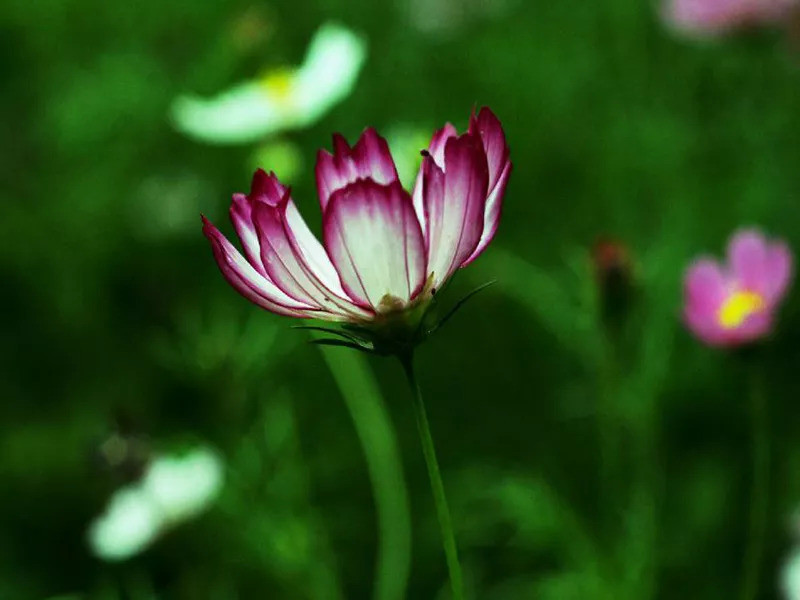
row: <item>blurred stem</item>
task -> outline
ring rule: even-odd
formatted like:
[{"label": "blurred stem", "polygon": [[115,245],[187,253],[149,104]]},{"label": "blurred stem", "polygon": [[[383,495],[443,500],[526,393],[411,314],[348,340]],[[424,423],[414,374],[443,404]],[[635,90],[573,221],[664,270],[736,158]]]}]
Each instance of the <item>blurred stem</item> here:
[{"label": "blurred stem", "polygon": [[617,347],[606,332],[603,336],[603,360],[600,371],[600,386],[597,411],[598,442],[600,454],[600,474],[601,480],[600,507],[604,528],[614,528],[618,522],[618,505],[616,497],[620,482],[618,481],[620,463],[619,440],[620,433],[617,428],[615,405],[619,389],[618,378],[618,369],[616,357]]},{"label": "blurred stem", "polygon": [[769,500],[769,475],[770,457],[768,416],[766,398],[760,366],[755,358],[749,372],[752,446],[752,470],[750,496],[749,537],[743,569],[741,596],[742,600],[752,600],[757,597],[763,559]]},{"label": "blurred stem", "polygon": [[464,596],[463,582],[452,523],[429,424],[420,388],[416,378],[413,363],[413,355],[411,353],[399,357],[412,391],[413,403],[424,456],[430,481],[442,538],[445,555],[449,573],[453,600],[463,600]]},{"label": "blurred stem", "polygon": [[376,564],[374,596],[375,600],[401,600],[405,598],[411,558],[411,526],[408,496],[397,445],[396,436],[376,382],[363,357],[358,353],[321,347],[321,352],[335,380],[352,418],[365,455],[376,506],[379,534],[379,548]]}]

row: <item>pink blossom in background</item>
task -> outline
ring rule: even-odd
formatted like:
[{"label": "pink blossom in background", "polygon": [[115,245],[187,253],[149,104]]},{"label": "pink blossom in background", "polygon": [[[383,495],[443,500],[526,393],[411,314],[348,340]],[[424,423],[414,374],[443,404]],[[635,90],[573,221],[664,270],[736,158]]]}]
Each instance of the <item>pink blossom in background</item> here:
[{"label": "pink blossom in background", "polygon": [[793,10],[800,5],[800,0],[667,0],[665,18],[668,23],[678,30],[689,34],[714,35],[749,26],[777,23],[789,17]]},{"label": "pink blossom in background", "polygon": [[684,320],[689,329],[702,341],[713,346],[736,346],[757,340],[770,332],[777,309],[786,292],[792,277],[793,256],[785,243],[768,240],[759,230],[750,229],[737,232],[731,239],[728,246],[726,265],[705,257],[695,260],[687,270],[684,281]]},{"label": "pink blossom in background", "polygon": [[300,214],[289,192],[272,172],[256,171],[249,195],[234,194],[230,214],[244,251],[243,255],[204,217],[204,229],[224,278],[245,298],[274,313],[296,317],[360,323],[368,323],[427,301],[457,269],[473,261],[489,244],[499,224],[503,195],[512,166],[501,123],[487,107],[471,117],[467,132],[459,136],[450,123],[433,135],[411,194],[402,188],[386,141],[372,129],[367,129],[352,149],[338,133],[333,139],[333,153],[322,150],[317,157],[316,176],[322,215],[322,243],[315,237]]}]

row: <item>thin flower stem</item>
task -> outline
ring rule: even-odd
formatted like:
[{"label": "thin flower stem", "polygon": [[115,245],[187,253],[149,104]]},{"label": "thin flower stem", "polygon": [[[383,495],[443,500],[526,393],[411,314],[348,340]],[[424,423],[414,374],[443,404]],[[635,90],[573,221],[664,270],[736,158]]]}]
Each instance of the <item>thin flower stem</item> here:
[{"label": "thin flower stem", "polygon": [[350,413],[363,449],[373,490],[377,514],[379,534],[379,548],[376,563],[376,575],[374,593],[374,600],[401,600],[405,598],[411,559],[411,528],[408,496],[399,455],[395,432],[374,378],[361,354],[321,347],[321,352],[337,384]]},{"label": "thin flower stem", "polygon": [[415,375],[413,364],[413,355],[399,356],[411,389],[416,419],[437,513],[450,580],[453,600],[464,600],[464,589],[462,575],[452,523],[429,424],[420,388]]},{"label": "thin flower stem", "polygon": [[750,371],[750,386],[752,441],[752,472],[750,496],[749,536],[744,565],[741,592],[741,600],[753,600],[757,597],[763,559],[769,500],[769,477],[770,457],[768,412],[762,377],[758,364],[752,364]]}]

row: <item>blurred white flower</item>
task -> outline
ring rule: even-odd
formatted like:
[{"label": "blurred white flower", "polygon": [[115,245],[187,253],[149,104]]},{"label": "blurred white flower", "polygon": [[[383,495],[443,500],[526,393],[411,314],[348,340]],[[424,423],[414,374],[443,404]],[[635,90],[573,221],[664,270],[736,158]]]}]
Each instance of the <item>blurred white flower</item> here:
[{"label": "blurred white flower", "polygon": [[222,485],[222,464],[220,458],[209,449],[201,448],[183,456],[163,457],[154,460],[144,476],[141,485],[161,510],[162,517],[169,521],[178,522],[192,518],[204,510],[216,496]]},{"label": "blurred white flower", "polygon": [[133,486],[118,490],[114,495],[105,513],[92,524],[89,531],[89,543],[94,553],[100,558],[111,561],[122,560],[138,553],[152,543],[160,531],[162,523],[158,509],[153,503],[146,492]]},{"label": "blurred white flower", "polygon": [[795,548],[789,556],[783,566],[781,571],[780,582],[782,592],[785,600],[800,600],[800,549]]},{"label": "blurred white flower", "polygon": [[209,143],[222,144],[251,143],[276,132],[304,127],[313,123],[350,93],[366,56],[366,45],[363,39],[347,29],[333,24],[325,24],[316,32],[311,42],[302,65],[296,68],[280,68],[269,72],[260,78],[242,83],[212,98],[201,98],[189,95],[178,97],[172,107],[172,118],[176,128],[189,136]]},{"label": "blurred white flower", "polygon": [[107,561],[123,560],[135,555],[145,549],[167,529],[197,515],[207,508],[218,494],[222,486],[223,464],[218,455],[209,448],[200,447],[180,456],[162,456],[154,459],[139,482],[121,489],[114,494],[105,512],[91,524],[88,534],[89,544],[94,554]]}]

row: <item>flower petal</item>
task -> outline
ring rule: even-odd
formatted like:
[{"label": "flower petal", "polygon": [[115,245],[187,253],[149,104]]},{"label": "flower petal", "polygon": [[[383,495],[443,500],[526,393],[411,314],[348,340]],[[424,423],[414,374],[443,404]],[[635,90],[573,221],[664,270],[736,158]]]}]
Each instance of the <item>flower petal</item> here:
[{"label": "flower petal", "polygon": [[731,239],[728,246],[727,256],[730,270],[738,285],[746,289],[761,293],[765,290],[767,281],[766,265],[767,259],[767,243],[763,235],[755,229],[739,230]]},{"label": "flower petal", "polygon": [[323,217],[323,234],[326,247],[340,276],[344,289],[355,302],[364,307],[380,310],[388,295],[407,303],[423,287],[425,276],[425,258],[423,236],[409,197],[398,182],[385,186],[363,178],[332,194]]},{"label": "flower petal", "polygon": [[253,205],[260,203],[264,203],[275,206],[279,203],[287,191],[272,171],[269,175],[262,169],[257,169],[251,181],[251,192],[247,195],[239,193],[233,195],[232,203],[230,209],[230,217],[244,250],[245,257],[259,274],[266,277],[266,271],[262,262],[260,245],[256,228],[253,219]]},{"label": "flower petal", "polygon": [[359,73],[366,57],[366,41],[359,35],[343,27],[329,23],[319,28],[311,41],[302,65],[297,72],[296,78],[297,92],[296,97],[298,120],[302,126],[306,126],[316,121],[331,108],[349,95],[355,84]]},{"label": "flower petal", "polygon": [[[441,170],[444,165],[444,151],[447,140],[451,138],[457,137],[457,129],[449,122],[434,133],[427,149],[423,154],[432,157],[434,164]],[[426,220],[426,212],[424,207],[423,190],[424,160],[417,175],[412,197],[416,214],[424,232],[427,230]]]},{"label": "flower petal", "polygon": [[768,245],[765,266],[765,284],[764,295],[766,300],[769,305],[774,305],[782,299],[793,277],[793,259],[792,254],[788,247],[785,243],[779,242]]},{"label": "flower petal", "polygon": [[423,158],[419,174],[418,184],[422,216],[421,220],[423,233],[426,243],[426,251],[430,257],[430,224],[428,212],[428,207],[443,202],[445,190],[445,175],[441,168],[437,166],[434,159],[430,154],[426,154]]},{"label": "flower petal", "polygon": [[299,317],[313,317],[314,308],[299,302],[282,292],[272,281],[258,273],[255,269],[221,233],[221,232],[203,216],[203,232],[211,244],[215,258],[224,278],[242,295],[252,302],[265,309],[278,314]]},{"label": "flower petal", "polygon": [[719,324],[718,311],[726,299],[728,291],[728,283],[720,265],[711,258],[700,258],[692,263],[689,267],[684,278],[684,319],[685,323],[692,333],[705,343],[714,346],[722,346],[735,344],[734,330],[725,329]]},{"label": "flower petal", "polygon": [[[288,295],[297,300],[321,310],[317,317],[335,320],[356,316],[363,317],[370,314],[354,305],[342,288],[330,259],[325,255],[324,259],[327,263],[328,269],[324,267],[316,269],[310,266],[286,217],[290,207],[293,214],[292,222],[300,237],[313,236],[295,206],[287,190],[284,198],[278,206],[271,206],[265,203],[258,203],[254,210],[255,217],[258,227],[262,260],[268,275],[273,282]],[[324,283],[326,269],[332,272],[332,279]]]},{"label": "flower petal", "polygon": [[463,264],[464,267],[479,256],[492,240],[498,228],[502,209],[502,202],[506,185],[512,169],[512,164],[509,159],[509,151],[501,123],[489,108],[483,107],[476,117],[471,118],[470,125],[470,132],[479,133],[486,154],[489,174],[488,193],[484,216],[484,226],[481,238],[475,250]]},{"label": "flower petal", "polygon": [[428,148],[428,152],[434,159],[437,164],[441,169],[444,165],[446,143],[450,138],[454,138],[458,136],[457,130],[451,123],[447,122],[443,127],[434,133]]},{"label": "flower petal", "polygon": [[741,325],[731,331],[730,339],[730,345],[739,344],[754,341],[770,333],[773,323],[773,313],[769,310],[755,313],[747,317]]},{"label": "flower petal", "polygon": [[232,199],[229,214],[235,230],[240,240],[247,260],[260,275],[264,276],[266,272],[261,261],[258,237],[253,221],[252,214],[252,209],[250,201],[246,195],[239,193],[234,193]]},{"label": "flower petal", "polygon": [[359,179],[369,178],[378,183],[387,185],[399,180],[397,173],[387,142],[372,128],[367,128],[351,150],[343,137],[338,134],[334,136],[334,155],[324,150],[319,151],[315,170],[318,190],[321,206],[324,211],[331,196],[334,192]]},{"label": "flower petal", "polygon": [[509,163],[509,151],[502,126],[499,120],[489,108],[482,107],[477,117],[473,115],[470,121],[469,132],[479,136],[486,154],[489,174],[488,187],[490,194],[499,183],[502,175]]},{"label": "flower petal", "polygon": [[434,274],[434,288],[438,288],[475,250],[480,240],[483,230],[488,180],[488,169],[486,157],[479,137],[471,134],[447,139],[444,154],[444,182],[441,193],[436,194],[433,187],[423,194],[427,219],[428,270]]},{"label": "flower petal", "polygon": [[692,263],[687,270],[684,280],[684,287],[685,303],[694,313],[706,315],[715,320],[716,312],[725,300],[728,292],[726,279],[719,264],[711,258],[700,258]]},{"label": "flower petal", "polygon": [[171,108],[171,116],[175,128],[190,137],[211,144],[241,144],[252,143],[278,131],[296,126],[296,118],[291,104],[287,104],[280,96],[269,92],[257,81],[249,81],[240,84],[214,97],[204,98],[191,95],[177,97]]},{"label": "flower petal", "polygon": [[730,336],[730,332],[722,328],[715,319],[713,314],[709,315],[706,311],[701,308],[690,306],[684,308],[684,321],[689,330],[702,341],[707,344],[714,346],[722,346],[729,342]]}]

